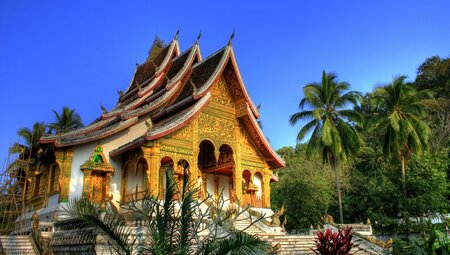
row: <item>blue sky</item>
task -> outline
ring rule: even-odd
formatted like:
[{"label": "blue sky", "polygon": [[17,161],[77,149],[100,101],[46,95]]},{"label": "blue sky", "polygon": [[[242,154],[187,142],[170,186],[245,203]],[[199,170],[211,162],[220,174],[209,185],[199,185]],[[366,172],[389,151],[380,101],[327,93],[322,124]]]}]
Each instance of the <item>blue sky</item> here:
[{"label": "blue sky", "polygon": [[54,118],[52,109],[60,110],[64,104],[76,109],[87,124],[101,114],[100,104],[111,110],[117,99],[117,90],[126,88],[132,77],[136,63],[143,63],[156,33],[167,42],[171,40],[179,27],[180,31],[179,39],[182,51],[192,45],[200,30],[202,34],[200,45],[204,57],[226,45],[232,30],[236,32],[233,44],[244,81],[254,102],[262,105],[261,116],[265,132],[275,148],[296,144],[296,133],[301,125],[293,127],[288,124],[288,117],[298,110],[298,103],[302,96],[301,87],[307,83],[320,80],[322,70],[337,72],[340,80],[348,81],[354,90],[369,92],[375,85],[389,82],[396,74],[406,74],[413,80],[417,68],[426,58],[435,55],[450,57],[450,1],[400,1],[384,0],[353,1],[338,0],[334,1],[160,1],[75,1],[0,1],[0,80],[1,88],[0,113],[2,117],[0,128],[0,165],[6,157],[9,144],[17,141],[16,130],[25,126],[29,127],[36,121],[52,122]]}]

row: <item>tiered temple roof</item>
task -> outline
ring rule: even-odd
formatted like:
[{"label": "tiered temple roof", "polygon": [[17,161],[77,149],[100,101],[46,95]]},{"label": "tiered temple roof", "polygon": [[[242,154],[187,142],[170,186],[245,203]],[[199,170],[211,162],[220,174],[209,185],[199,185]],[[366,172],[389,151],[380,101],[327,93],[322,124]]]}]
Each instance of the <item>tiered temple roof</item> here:
[{"label": "tiered temple roof", "polygon": [[190,122],[207,104],[210,98],[212,85],[223,75],[229,85],[232,96],[239,106],[236,112],[238,118],[251,137],[258,149],[272,167],[277,168],[284,165],[283,161],[272,148],[262,132],[256,120],[260,116],[246,90],[239,71],[231,43],[203,60],[202,58],[198,41],[186,51],[180,53],[177,36],[155,57],[137,67],[131,83],[125,92],[120,95],[117,105],[110,112],[105,112],[94,122],[88,126],[65,133],[56,135],[49,135],[41,138],[40,142],[44,144],[53,144],[57,147],[69,147],[95,141],[113,135],[134,125],[141,118],[147,118],[148,130],[138,138],[110,152],[110,157],[114,157],[139,146],[148,141],[152,141],[178,130]]}]

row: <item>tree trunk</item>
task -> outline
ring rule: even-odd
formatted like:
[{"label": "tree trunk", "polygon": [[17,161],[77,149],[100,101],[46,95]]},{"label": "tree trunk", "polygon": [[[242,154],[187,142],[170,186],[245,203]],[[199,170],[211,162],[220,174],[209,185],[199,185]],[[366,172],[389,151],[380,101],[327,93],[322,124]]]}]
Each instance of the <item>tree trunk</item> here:
[{"label": "tree trunk", "polygon": [[401,161],[402,181],[403,199],[404,215],[406,227],[406,234],[408,238],[409,236],[409,231],[410,223],[408,209],[407,196],[406,177],[406,160],[404,156],[401,156]]},{"label": "tree trunk", "polygon": [[332,161],[332,167],[335,173],[335,178],[337,193],[338,197],[339,215],[340,224],[344,224],[343,217],[343,213],[342,202],[341,193],[340,182],[339,169],[337,166],[337,159],[333,158]]}]

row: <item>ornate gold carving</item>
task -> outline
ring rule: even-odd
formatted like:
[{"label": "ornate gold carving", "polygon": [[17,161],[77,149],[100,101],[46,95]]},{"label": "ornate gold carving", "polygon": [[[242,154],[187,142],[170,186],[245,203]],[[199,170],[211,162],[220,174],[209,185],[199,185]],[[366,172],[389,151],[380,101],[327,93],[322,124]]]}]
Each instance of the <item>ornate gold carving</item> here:
[{"label": "ornate gold carving", "polygon": [[171,152],[177,154],[187,155],[191,156],[192,154],[192,149],[182,148],[183,147],[172,146],[164,144],[162,144],[161,147],[161,152],[164,153],[169,153]]},{"label": "ornate gold carving", "polygon": [[90,157],[80,168],[84,172],[83,195],[85,196],[95,203],[100,203],[104,201],[109,195],[109,187],[110,177],[114,172],[113,167],[108,163],[104,154],[103,149],[101,145],[98,145],[94,150]]},{"label": "ornate gold carving", "polygon": [[240,101],[236,103],[236,108],[235,106],[236,112],[236,117],[238,117],[238,118],[243,116],[247,114],[247,105],[248,105],[246,101],[244,100],[240,100]]},{"label": "ornate gold carving", "polygon": [[259,162],[257,162],[246,160],[241,160],[241,162],[242,166],[246,167],[250,167],[258,169],[262,172],[264,167],[263,163]]},{"label": "ornate gold carving", "polygon": [[226,82],[230,85],[230,91],[232,95],[236,100],[244,97],[243,92],[240,85],[236,75],[233,69],[231,68],[227,68],[225,72],[225,78]]},{"label": "ornate gold carving", "polygon": [[176,131],[169,136],[170,137],[175,139],[186,140],[192,140],[193,132],[192,133],[193,127],[192,123],[189,123],[189,124],[182,128]]},{"label": "ornate gold carving", "polygon": [[230,107],[234,107],[233,99],[224,78],[223,79],[223,75],[219,80],[213,87],[211,91],[212,97],[211,96],[211,101],[216,103]]},{"label": "ornate gold carving", "polygon": [[218,117],[204,113],[199,115],[199,140],[201,141],[205,139],[211,139],[216,146],[216,147],[226,143],[227,145],[230,141],[234,141],[234,129],[236,125],[235,121],[230,120]]},{"label": "ornate gold carving", "polygon": [[243,127],[240,128],[241,136],[241,142],[240,140],[242,147],[242,153],[252,155],[258,157],[259,157],[259,154],[250,140]]}]

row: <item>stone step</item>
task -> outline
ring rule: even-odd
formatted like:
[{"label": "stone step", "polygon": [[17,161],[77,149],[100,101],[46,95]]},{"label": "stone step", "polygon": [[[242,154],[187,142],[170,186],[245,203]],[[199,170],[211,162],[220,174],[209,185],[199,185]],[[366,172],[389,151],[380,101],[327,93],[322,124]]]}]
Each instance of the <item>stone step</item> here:
[{"label": "stone step", "polygon": [[7,255],[11,254],[24,254],[33,255],[37,254],[35,252],[29,236],[0,236],[0,240],[3,248],[3,250]]}]

